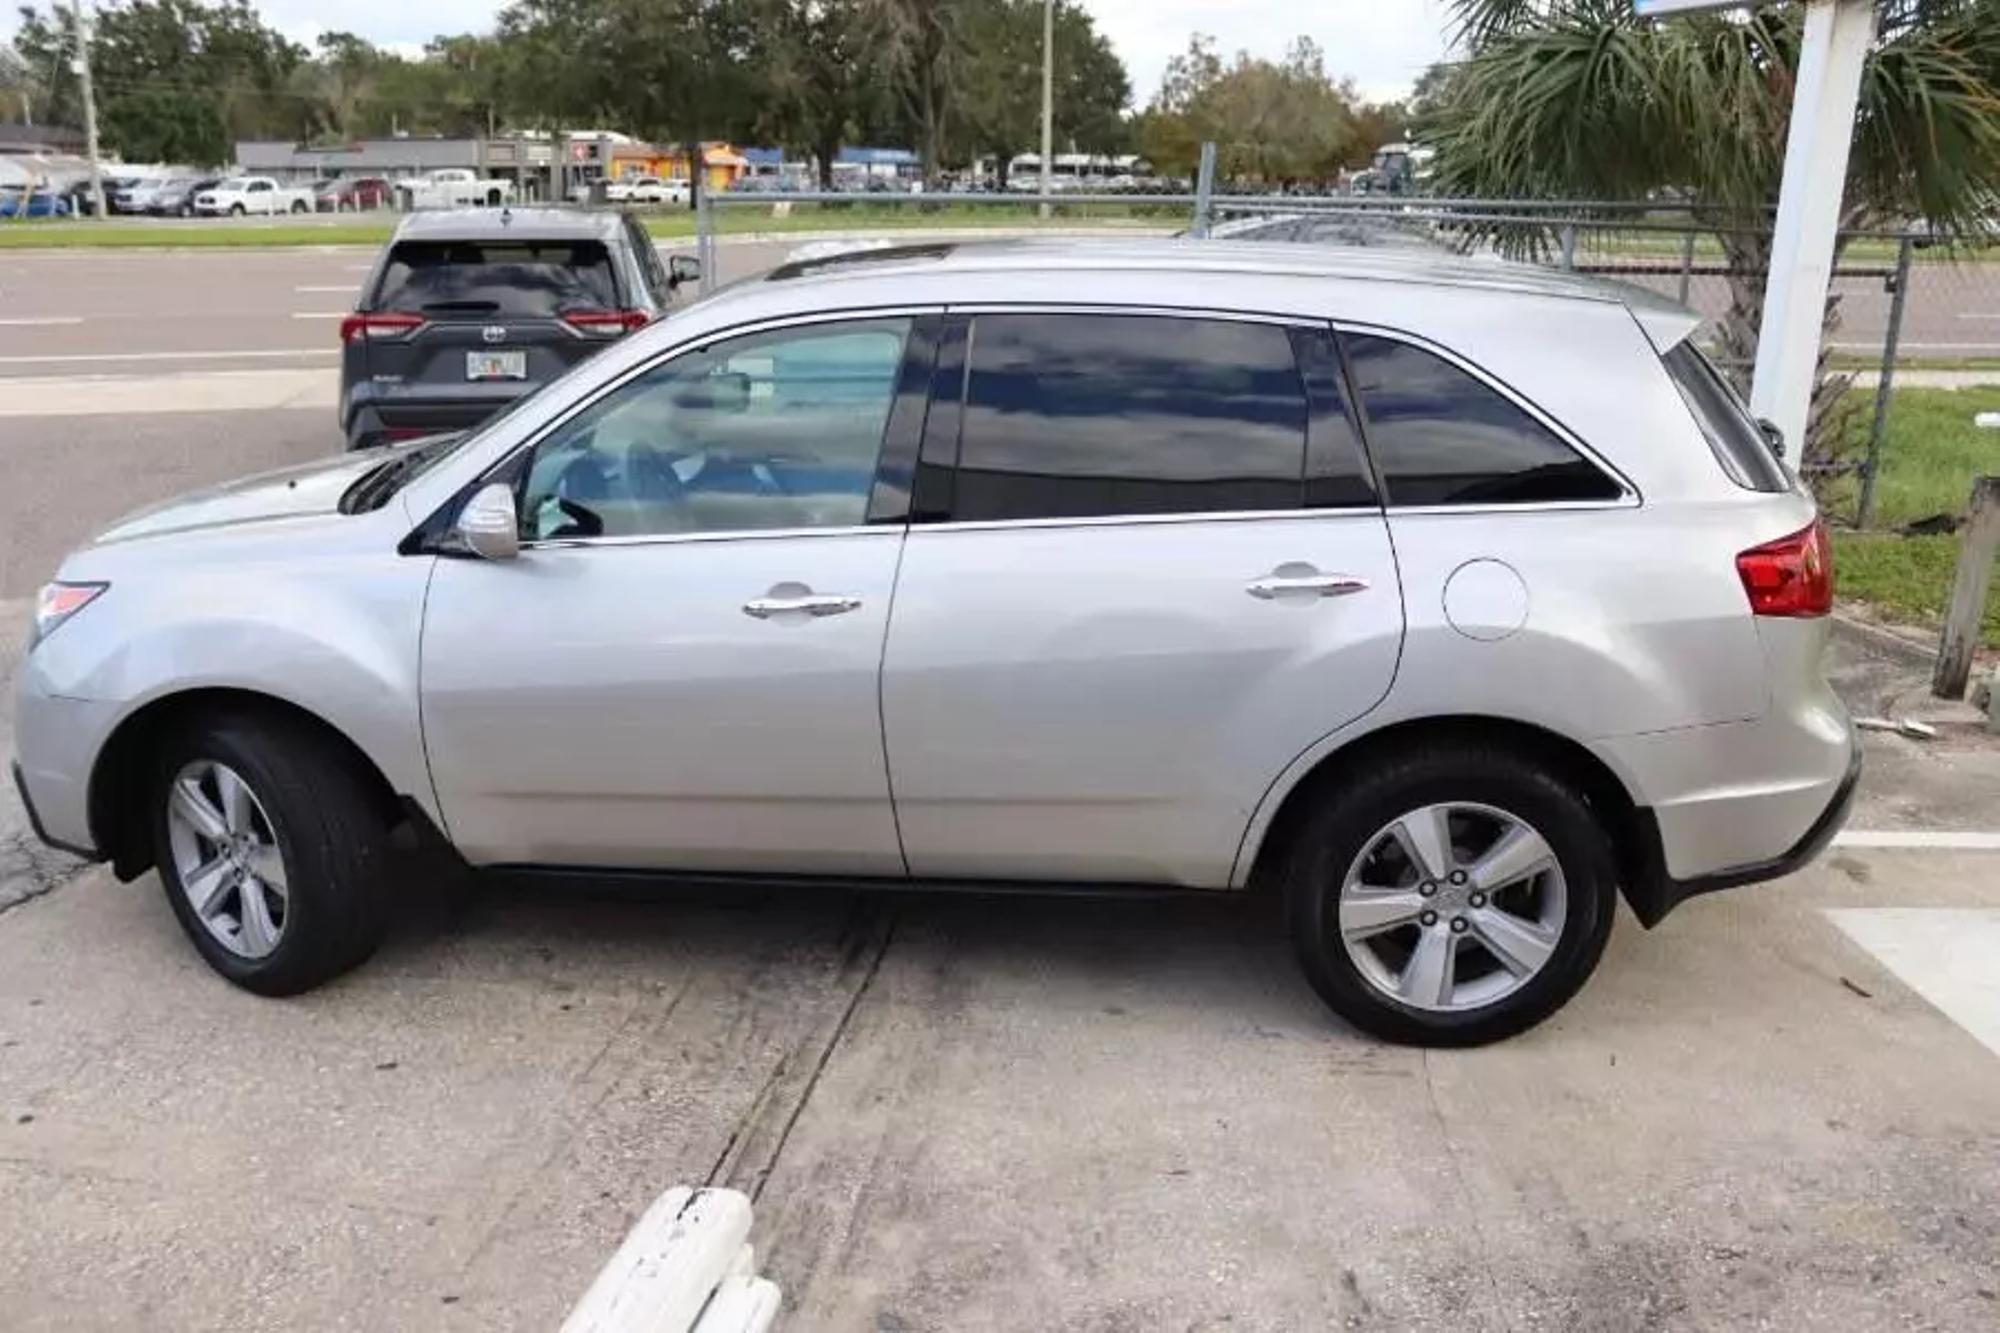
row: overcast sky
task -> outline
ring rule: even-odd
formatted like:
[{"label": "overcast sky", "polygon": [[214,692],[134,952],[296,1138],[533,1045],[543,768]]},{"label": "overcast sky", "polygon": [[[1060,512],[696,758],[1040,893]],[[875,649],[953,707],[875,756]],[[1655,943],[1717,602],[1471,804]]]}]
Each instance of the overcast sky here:
[{"label": "overcast sky", "polygon": [[[1304,32],[1322,45],[1331,74],[1353,77],[1364,96],[1378,100],[1401,95],[1443,50],[1444,0],[1082,0],[1126,62],[1131,73],[1136,101],[1143,106],[1157,87],[1167,60],[1185,47],[1192,32],[1214,35],[1225,54],[1243,49],[1260,56],[1278,57],[1292,38]],[[418,47],[433,34],[488,29],[503,0],[253,0],[269,22],[295,40],[307,42],[327,27],[352,30],[378,43]],[[12,2],[4,6],[5,31],[15,27]]]}]

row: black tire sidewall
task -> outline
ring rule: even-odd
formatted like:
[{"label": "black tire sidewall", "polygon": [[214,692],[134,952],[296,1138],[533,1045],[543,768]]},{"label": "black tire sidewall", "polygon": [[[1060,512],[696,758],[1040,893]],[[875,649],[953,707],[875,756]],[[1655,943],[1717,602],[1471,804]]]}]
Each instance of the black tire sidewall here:
[{"label": "black tire sidewall", "polygon": [[[171,908],[204,960],[230,982],[261,995],[282,996],[300,993],[352,967],[372,952],[381,930],[370,878],[340,867],[381,868],[380,848],[354,776],[309,732],[255,714],[192,724],[175,732],[162,748],[148,798],[157,869]],[[241,958],[208,932],[180,884],[167,831],[167,796],[170,783],[188,763],[202,760],[224,763],[247,782],[268,819],[284,865],[287,885],[285,922],[276,948],[262,959]]]},{"label": "black tire sidewall", "polygon": [[[1333,794],[1305,827],[1290,860],[1285,884],[1294,938],[1307,978],[1331,1008],[1365,1031],[1397,1042],[1438,1046],[1474,1045],[1501,1039],[1535,1025],[1566,1003],[1589,977],[1601,957],[1615,912],[1616,876],[1609,843],[1588,805],[1547,769],[1500,755],[1417,755]],[[1338,896],[1348,868],[1374,834],[1412,809],[1452,802],[1484,804],[1507,812],[1531,824],[1553,848],[1564,877],[1567,912],[1562,935],[1548,963],[1524,987],[1486,1006],[1462,1012],[1439,1013],[1410,1008],[1374,987],[1347,955],[1338,927]]]}]

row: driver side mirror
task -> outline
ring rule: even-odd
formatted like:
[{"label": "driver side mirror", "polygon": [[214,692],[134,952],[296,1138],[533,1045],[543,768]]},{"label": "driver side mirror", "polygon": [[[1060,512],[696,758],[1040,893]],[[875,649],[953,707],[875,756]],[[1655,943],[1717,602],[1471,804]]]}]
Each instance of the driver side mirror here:
[{"label": "driver side mirror", "polygon": [[686,283],[698,283],[702,277],[702,265],[698,258],[686,255],[674,255],[669,258],[669,290],[676,289]]},{"label": "driver side mirror", "polygon": [[513,488],[505,483],[494,482],[481,487],[470,499],[459,514],[454,530],[471,552],[485,560],[502,561],[514,559],[520,551],[519,520]]}]

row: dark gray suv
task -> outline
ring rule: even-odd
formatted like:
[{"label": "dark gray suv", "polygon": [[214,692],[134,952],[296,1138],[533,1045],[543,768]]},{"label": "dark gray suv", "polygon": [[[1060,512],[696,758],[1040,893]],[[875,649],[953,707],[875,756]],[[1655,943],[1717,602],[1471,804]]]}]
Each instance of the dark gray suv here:
[{"label": "dark gray suv", "polygon": [[545,208],[422,212],[402,220],[366,281],[356,311],[343,321],[341,421],[350,449],[468,428],[626,334],[650,323],[666,311],[680,282],[694,275],[690,260],[664,266],[643,226],[628,214]]}]

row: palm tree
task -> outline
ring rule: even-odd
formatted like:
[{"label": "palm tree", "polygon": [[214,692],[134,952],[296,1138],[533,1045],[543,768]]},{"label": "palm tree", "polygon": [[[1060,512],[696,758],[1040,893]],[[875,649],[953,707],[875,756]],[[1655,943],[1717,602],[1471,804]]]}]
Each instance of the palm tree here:
[{"label": "palm tree", "polygon": [[[1472,196],[1642,200],[1663,189],[1682,191],[1697,203],[1696,224],[1715,235],[1724,251],[1732,301],[1718,328],[1721,356],[1741,383],[1753,362],[1771,249],[1770,210],[1777,200],[1803,23],[1801,5],[1661,21],[1637,18],[1631,0],[1451,0],[1457,38],[1465,55],[1427,127],[1438,153],[1436,187],[1441,193]],[[1918,218],[1945,238],[1987,228],[2000,196],[2000,0],[1884,0],[1863,84],[1842,215],[1843,229],[1899,225]],[[1847,379],[1826,374],[1823,341],[1820,382],[1809,418],[1806,457],[1824,456]],[[1838,320],[1837,298],[1828,302],[1828,328]]]}]

